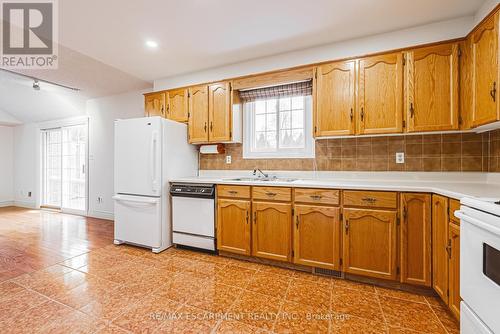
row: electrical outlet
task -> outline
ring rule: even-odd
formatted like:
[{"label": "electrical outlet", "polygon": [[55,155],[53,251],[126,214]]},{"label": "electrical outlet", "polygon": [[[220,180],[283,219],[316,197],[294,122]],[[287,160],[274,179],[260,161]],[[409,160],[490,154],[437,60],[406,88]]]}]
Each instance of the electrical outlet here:
[{"label": "electrical outlet", "polygon": [[404,152],[397,152],[396,155],[396,163],[399,164],[404,164],[405,159],[405,155]]},{"label": "electrical outlet", "polygon": [[103,198],[101,197],[97,197],[97,201],[98,203],[102,203],[103,202]]},{"label": "electrical outlet", "polygon": [[227,157],[226,155],[226,164],[231,164],[232,162],[232,158],[229,154]]},{"label": "electrical outlet", "polygon": [[28,193],[28,197],[32,197],[32,193],[30,190]]}]

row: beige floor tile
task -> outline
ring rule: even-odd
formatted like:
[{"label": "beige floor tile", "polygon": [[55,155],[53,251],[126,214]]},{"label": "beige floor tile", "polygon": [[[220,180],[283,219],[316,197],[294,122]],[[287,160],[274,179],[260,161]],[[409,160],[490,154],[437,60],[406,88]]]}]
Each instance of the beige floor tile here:
[{"label": "beige floor tile", "polygon": [[316,308],[328,310],[330,309],[331,294],[332,290],[330,286],[327,286],[310,282],[296,280],[292,280],[288,288],[287,293],[285,299],[289,301],[295,302],[312,306]]},{"label": "beige floor tile", "polygon": [[15,294],[24,290],[26,289],[20,285],[13,282],[6,282],[0,283],[0,302],[5,299],[10,297]]},{"label": "beige floor tile", "polygon": [[210,334],[217,323],[218,319],[214,318],[210,312],[190,306],[183,306],[177,313],[178,316],[170,321],[163,323],[155,333],[177,333],[181,334],[185,333]]},{"label": "beige floor tile", "polygon": [[98,334],[129,334],[130,332],[113,325],[109,324],[107,325],[95,333]]},{"label": "beige floor tile", "polygon": [[386,326],[383,322],[370,320],[349,315],[337,314],[333,313],[331,318],[330,333],[335,334],[382,334],[386,333]]},{"label": "beige floor tile", "polygon": [[243,293],[232,307],[230,312],[232,317],[237,317],[238,320],[252,326],[262,328],[268,330],[272,330],[273,326],[276,321],[279,310],[282,302],[278,299],[269,296],[248,291],[244,291]]},{"label": "beige floor tile", "polygon": [[262,334],[269,333],[267,330],[257,327],[252,326],[248,324],[239,321],[233,320],[223,320],[218,326],[215,333],[220,334]]},{"label": "beige floor tile", "polygon": [[256,270],[243,268],[232,265],[228,265],[221,270],[218,270],[213,278],[213,280],[217,283],[228,285],[240,288],[244,288],[248,284],[252,278],[257,272]]},{"label": "beige floor tile", "polygon": [[451,313],[447,308],[440,306],[437,307],[431,306],[432,309],[449,334],[456,334],[460,333],[460,329],[459,322]]},{"label": "beige floor tile", "polygon": [[72,310],[66,314],[62,315],[51,320],[51,322],[45,326],[40,330],[40,334],[66,334],[71,333],[90,334],[100,330],[105,327],[105,322],[101,320],[94,318],[76,310]]},{"label": "beige floor tile", "polygon": [[330,310],[317,309],[312,306],[286,301],[283,304],[276,323],[273,330],[278,333],[328,333],[329,325],[329,319],[331,315]]},{"label": "beige floor tile", "polygon": [[369,293],[365,291],[339,288],[335,289],[334,287],[332,295],[332,302],[331,307],[332,311],[338,314],[345,314],[375,321],[383,322],[384,320],[378,297],[375,293]]},{"label": "beige floor tile", "polygon": [[396,298],[422,303],[427,303],[426,298],[422,295],[417,294],[399,290],[385,288],[379,287],[375,287],[376,292],[380,295],[382,296]]},{"label": "beige floor tile", "polygon": [[48,301],[48,298],[36,292],[24,289],[21,290],[7,297],[3,298],[0,303],[0,328],[17,316],[30,309]]},{"label": "beige floor tile", "polygon": [[284,276],[279,275],[275,275],[267,272],[257,272],[245,288],[247,290],[267,295],[278,298],[284,298],[286,294],[288,288],[292,279]]},{"label": "beige floor tile", "polygon": [[204,287],[197,293],[192,296],[188,301],[189,305],[215,313],[224,313],[229,311],[230,307],[242,293],[243,290],[234,287],[221,284],[215,284],[211,283]]},{"label": "beige floor tile", "polygon": [[214,284],[214,282],[209,280],[202,279],[184,274],[178,274],[166,283],[158,287],[158,289],[153,293],[161,295],[168,299],[174,300],[178,302],[183,303],[187,302],[202,290],[210,286],[210,284]]},{"label": "beige floor tile", "polygon": [[335,288],[344,288],[361,291],[374,293],[375,289],[373,285],[357,282],[352,281],[345,279],[333,279],[333,280],[332,284],[335,291]]},{"label": "beige floor tile", "polygon": [[381,296],[379,297],[383,312],[388,325],[411,329],[424,332],[437,333],[445,333],[445,330],[432,310],[429,305],[425,304],[417,303],[395,298]]},{"label": "beige floor tile", "polygon": [[397,327],[391,326],[389,326],[388,330],[388,334],[424,334],[426,333],[415,331],[410,329]]},{"label": "beige floor tile", "polygon": [[333,278],[328,277],[301,271],[294,271],[292,277],[295,279],[314,282],[315,283],[327,285],[332,285],[334,280]]}]

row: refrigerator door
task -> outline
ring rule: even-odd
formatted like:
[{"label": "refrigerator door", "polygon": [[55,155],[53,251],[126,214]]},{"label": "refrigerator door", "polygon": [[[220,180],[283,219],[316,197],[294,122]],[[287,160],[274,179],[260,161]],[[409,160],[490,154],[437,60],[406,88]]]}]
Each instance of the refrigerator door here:
[{"label": "refrigerator door", "polygon": [[143,118],[119,120],[115,120],[115,151],[114,159],[115,193],[146,196],[161,196],[161,171],[162,133],[162,117],[149,117]]},{"label": "refrigerator door", "polygon": [[161,198],[123,195],[117,195],[112,198],[115,200],[114,210],[115,220],[115,240],[136,244],[153,248],[157,248],[161,246],[161,221]]}]

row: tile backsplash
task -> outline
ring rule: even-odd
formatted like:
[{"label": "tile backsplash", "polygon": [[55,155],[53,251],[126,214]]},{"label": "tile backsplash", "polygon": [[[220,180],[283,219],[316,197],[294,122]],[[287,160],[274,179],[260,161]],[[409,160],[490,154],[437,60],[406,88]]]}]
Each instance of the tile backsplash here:
[{"label": "tile backsplash", "polygon": [[[496,130],[481,134],[467,133],[411,135],[322,139],[316,141],[316,159],[242,159],[242,144],[226,145],[226,154],[212,155],[202,155],[200,159],[200,169],[205,170],[249,170],[257,167],[264,170],[347,171],[462,171],[489,172],[500,172],[500,130]],[[405,163],[396,165],[396,152],[405,152]],[[225,155],[232,155],[232,164],[226,164]]]}]

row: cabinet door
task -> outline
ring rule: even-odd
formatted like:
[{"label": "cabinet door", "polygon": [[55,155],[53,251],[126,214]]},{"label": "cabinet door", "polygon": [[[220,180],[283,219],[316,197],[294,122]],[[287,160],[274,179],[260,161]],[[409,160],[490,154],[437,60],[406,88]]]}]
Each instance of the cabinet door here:
[{"label": "cabinet door", "polygon": [[184,122],[188,121],[188,89],[178,89],[167,92],[168,99],[167,112],[167,118],[176,121],[180,122]]},{"label": "cabinet door", "polygon": [[166,100],[164,91],[159,93],[155,93],[147,94],[145,96],[145,116],[160,116],[165,117],[165,110]]},{"label": "cabinet door", "polygon": [[449,237],[448,236],[448,199],[445,197],[437,195],[433,195],[432,198],[433,203],[432,212],[432,259],[433,287],[434,289],[446,304],[448,304],[448,256],[447,249]]},{"label": "cabinet door", "polygon": [[449,307],[452,312],[457,319],[461,318],[460,317],[460,304],[461,300],[460,293],[460,228],[457,224],[450,223],[449,228],[449,238],[450,242],[449,255],[450,258],[449,263]]},{"label": "cabinet door", "polygon": [[226,82],[227,83],[222,83],[209,85],[209,142],[222,142],[231,140],[231,94],[230,83]]},{"label": "cabinet door", "polygon": [[253,214],[254,224],[252,230],[252,255],[259,257],[281,261],[291,261],[291,224],[292,220],[291,211],[291,204],[264,202],[253,202]]},{"label": "cabinet door", "polygon": [[406,102],[405,106],[408,123],[408,132],[455,130],[459,129],[458,118],[459,103],[458,94],[458,60],[458,43],[452,43],[417,49],[406,53]]},{"label": "cabinet door", "polygon": [[477,28],[472,37],[473,66],[473,125],[476,126],[496,121],[499,118],[498,111],[498,32],[498,12]]},{"label": "cabinet door", "polygon": [[355,61],[347,61],[323,65],[318,67],[316,73],[316,96],[315,125],[315,137],[343,135],[350,135],[355,133],[355,109]]},{"label": "cabinet door", "polygon": [[359,59],[358,92],[358,106],[357,111],[359,114],[358,133],[363,134],[394,133],[398,133],[402,132],[402,126],[403,116],[402,112],[403,90],[403,78],[402,53],[393,53],[383,55]]},{"label": "cabinet door", "polygon": [[401,246],[400,248],[401,254],[400,258],[401,262],[401,282],[411,284],[427,286],[431,287],[431,195],[427,194],[407,193],[401,194],[401,204],[403,221],[401,228]]},{"label": "cabinet door", "polygon": [[359,275],[368,276],[385,279],[395,280],[397,275],[396,252],[396,221],[397,213],[394,211],[363,209],[344,209],[343,255],[344,261],[343,267],[345,272]]},{"label": "cabinet door", "polygon": [[339,208],[333,207],[326,207],[307,205],[295,205],[295,225],[294,234],[294,263],[335,270],[340,270],[340,233]]},{"label": "cabinet door", "polygon": [[250,201],[238,200],[219,199],[217,203],[217,248],[219,250],[246,255],[250,255]]},{"label": "cabinet door", "polygon": [[188,123],[189,129],[189,143],[204,143],[208,142],[208,85],[202,85],[189,88],[189,110],[190,110]]}]

